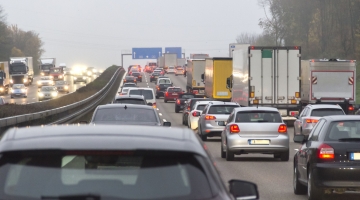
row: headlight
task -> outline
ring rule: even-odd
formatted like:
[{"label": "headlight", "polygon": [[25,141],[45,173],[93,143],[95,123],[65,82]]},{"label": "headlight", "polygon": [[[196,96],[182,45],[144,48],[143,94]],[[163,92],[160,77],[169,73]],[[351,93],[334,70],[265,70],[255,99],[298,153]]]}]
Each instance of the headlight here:
[{"label": "headlight", "polygon": [[68,86],[64,86],[64,90],[65,88],[66,90],[70,88]]},{"label": "headlight", "polygon": [[23,79],[23,81],[25,84],[28,80],[27,79]]},{"label": "headlight", "polygon": [[21,92],[26,92],[26,90],[25,89],[21,89]]},{"label": "headlight", "polygon": [[40,92],[39,94],[38,92],[39,97],[43,97],[44,95],[44,94]]},{"label": "headlight", "polygon": [[36,84],[41,85],[41,82],[39,81],[36,82],[38,83]]},{"label": "headlight", "polygon": [[63,78],[63,76],[61,75],[59,75],[59,78]]},{"label": "headlight", "polygon": [[57,95],[57,92],[53,92],[50,94],[54,97],[58,96]]},{"label": "headlight", "polygon": [[13,80],[11,78],[10,83],[13,83]]},{"label": "headlight", "polygon": [[83,77],[83,79],[86,79],[86,77]]},{"label": "headlight", "polygon": [[74,80],[78,79],[76,78],[78,77],[73,77]]},{"label": "headlight", "polygon": [[44,76],[44,74],[45,73],[41,72],[41,75]]},{"label": "headlight", "polygon": [[14,90],[12,89],[9,90],[11,91],[9,92],[14,93]]},{"label": "headlight", "polygon": [[54,83],[54,81],[52,81],[49,83],[53,85]]},{"label": "headlight", "polygon": [[1,86],[0,91],[4,91],[4,87],[3,89]]}]

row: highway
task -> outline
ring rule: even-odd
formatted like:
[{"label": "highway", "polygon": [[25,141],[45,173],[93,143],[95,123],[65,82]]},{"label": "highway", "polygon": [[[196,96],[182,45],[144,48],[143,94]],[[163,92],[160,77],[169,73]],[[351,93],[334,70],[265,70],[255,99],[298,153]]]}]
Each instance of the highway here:
[{"label": "highway", "polygon": [[[293,192],[293,186],[292,182],[293,178],[293,156],[300,145],[293,142],[293,127],[288,127],[288,133],[290,136],[290,160],[287,162],[283,162],[278,159],[274,159],[272,155],[254,154],[243,155],[235,157],[235,161],[228,162],[220,156],[220,137],[216,137],[210,138],[205,142],[208,147],[208,149],[214,160],[218,169],[224,180],[227,186],[230,179],[241,179],[257,183],[260,194],[260,199],[265,200],[278,200],[282,199],[287,200],[303,200],[307,199],[307,195],[295,195]],[[182,113],[175,113],[173,102],[164,103],[163,99],[157,99],[157,105],[160,118],[164,121],[168,121],[172,123],[172,127],[181,127],[188,128],[182,124]],[[186,82],[186,77],[182,76],[176,76],[172,74],[167,74],[166,76],[170,77],[175,86],[178,86],[185,90]],[[155,83],[150,83],[149,74],[142,72],[146,75],[143,78],[143,82],[138,84],[139,87],[151,87],[155,90]],[[350,196],[336,196],[330,199],[348,199]]]},{"label": "highway", "polygon": [[[38,89],[37,84],[38,79],[39,81],[40,76],[35,76],[34,79],[33,84],[29,86],[28,87],[28,94],[27,98],[18,97],[14,97],[13,99],[10,98],[10,94],[1,96],[5,98],[6,103],[26,104],[37,102],[38,102],[38,98],[37,93]],[[82,82],[79,82],[75,84],[73,84],[72,77],[71,75],[66,75],[65,78],[65,80],[69,82],[70,89],[70,93],[76,91],[77,89],[87,85]],[[60,97],[65,95],[68,93],[60,92],[59,93],[58,97]],[[94,80],[93,76],[88,78],[88,83]]]}]

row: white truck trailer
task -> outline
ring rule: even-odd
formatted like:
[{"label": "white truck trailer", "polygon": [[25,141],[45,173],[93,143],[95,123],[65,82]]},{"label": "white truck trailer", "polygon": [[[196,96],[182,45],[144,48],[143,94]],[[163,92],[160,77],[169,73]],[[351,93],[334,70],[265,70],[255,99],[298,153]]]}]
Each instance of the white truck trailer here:
[{"label": "white truck trailer", "polygon": [[229,57],[233,57],[233,51],[237,50],[238,49],[242,49],[246,48],[247,49],[250,45],[250,44],[234,43],[230,43],[229,46]]},{"label": "white truck trailer", "polygon": [[169,53],[165,53],[164,56],[164,69],[166,72],[169,66],[173,66],[176,67],[177,65],[177,54]]},{"label": "white truck trailer", "polygon": [[301,47],[271,47],[249,46],[247,51],[243,49],[237,49],[233,51],[233,74],[226,80],[227,84],[227,87],[232,93],[231,101],[239,103],[242,106],[267,106],[277,108],[280,112],[284,121],[295,121],[295,116],[299,113],[300,107],[300,73],[301,51]]},{"label": "white truck trailer", "polygon": [[175,66],[179,66],[184,67],[186,63],[186,59],[184,58],[178,58],[177,61],[177,65]]},{"label": "white truck trailer", "polygon": [[356,100],[356,60],[325,59],[313,59],[309,60],[301,60],[301,104],[303,107],[309,104],[337,104],[342,107],[346,114],[353,114]]},{"label": "white truck trailer", "polygon": [[158,57],[157,62],[157,67],[162,68],[164,68],[164,56],[160,57]]},{"label": "white truck trailer", "polygon": [[205,59],[193,59],[187,61],[187,75],[186,73],[187,78],[187,82],[186,89],[188,93],[193,93],[197,95],[205,95],[205,85],[201,76],[205,73]]}]

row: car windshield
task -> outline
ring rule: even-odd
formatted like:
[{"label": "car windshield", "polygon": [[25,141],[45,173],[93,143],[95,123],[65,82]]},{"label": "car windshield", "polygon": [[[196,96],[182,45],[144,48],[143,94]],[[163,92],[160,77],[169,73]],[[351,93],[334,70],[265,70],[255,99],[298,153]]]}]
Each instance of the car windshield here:
[{"label": "car windshield", "polygon": [[333,115],[345,115],[345,114],[342,109],[331,109],[328,108],[324,109],[313,109],[311,113],[311,116],[321,117]]},{"label": "car windshield", "polygon": [[159,76],[161,74],[157,73],[153,73],[152,76]]},{"label": "car windshield", "polygon": [[349,120],[345,121],[340,121],[332,122],[330,125],[325,137],[325,141],[337,141],[340,139],[344,139],[359,138],[360,140],[360,120]]},{"label": "car windshield", "polygon": [[112,103],[127,104],[135,104],[142,105],[146,105],[146,101],[142,99],[127,99],[123,98],[125,99],[117,99]]},{"label": "car windshield", "polygon": [[234,108],[238,107],[240,106],[234,105],[213,105],[215,106],[211,106],[208,112],[208,114],[218,114],[216,115],[222,114],[227,115],[225,114],[229,115],[232,112]]},{"label": "car windshield", "polygon": [[138,90],[134,89],[129,91],[129,95],[140,95],[144,96],[146,100],[150,99],[150,100],[154,99],[153,92],[150,90]]},{"label": "car windshield", "polygon": [[133,80],[135,78],[132,76],[126,76],[125,79],[128,80]]},{"label": "car windshield", "polygon": [[42,86],[41,91],[56,91],[56,87],[43,87]]},{"label": "car windshield", "polygon": [[0,180],[1,186],[0,199],[61,199],[66,196],[77,200],[76,195],[93,194],[99,195],[101,199],[160,199],[164,200],[179,199],[209,199],[218,193],[214,186],[214,179],[209,174],[209,169],[204,158],[198,155],[185,152],[161,151],[154,151],[150,150],[142,151],[116,151],[112,150],[90,151],[79,150],[75,149],[62,151],[54,150],[11,152],[2,154],[0,161],[2,163],[0,167],[0,173],[4,175]]},{"label": "car windshield", "polygon": [[66,81],[58,81],[57,80],[56,85],[63,85],[67,84]]},{"label": "car windshield", "polygon": [[171,83],[170,79],[160,79],[159,82],[159,84],[170,84]]},{"label": "car windshield", "polygon": [[57,72],[55,73],[61,72],[61,69],[50,69],[51,72]]},{"label": "car windshield", "polygon": [[169,69],[174,69],[174,67],[172,66],[170,66]]},{"label": "car windshield", "polygon": [[13,85],[13,89],[21,89],[26,87],[23,85]]},{"label": "car windshield", "polygon": [[201,104],[197,106],[196,109],[197,110],[202,110],[200,111],[204,110],[204,109],[207,104]]},{"label": "car windshield", "polygon": [[235,122],[240,123],[256,123],[260,122],[275,123],[282,123],[282,119],[279,113],[280,112],[270,111],[241,111],[236,113],[236,117]]},{"label": "car windshield", "polygon": [[182,89],[180,88],[168,88],[168,92],[182,92]]},{"label": "car windshield", "polygon": [[118,108],[107,108],[99,109],[95,112],[93,121],[94,123],[99,122],[110,122],[114,121],[125,122],[158,122],[155,112],[153,109],[136,108],[128,107],[125,109],[124,107],[120,107]]}]

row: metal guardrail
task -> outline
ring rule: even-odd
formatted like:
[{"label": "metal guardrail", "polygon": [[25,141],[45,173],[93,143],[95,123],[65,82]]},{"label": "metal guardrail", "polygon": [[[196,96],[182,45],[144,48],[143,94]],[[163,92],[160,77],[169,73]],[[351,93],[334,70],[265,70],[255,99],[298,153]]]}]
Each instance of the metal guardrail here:
[{"label": "metal guardrail", "polygon": [[57,108],[34,113],[9,117],[0,119],[0,127],[12,126],[13,125],[17,124],[47,117],[67,111],[83,105],[87,103],[102,94],[104,90],[105,90],[110,86],[112,85],[113,80],[119,73],[124,68],[120,67],[114,74],[106,85],[99,91],[93,95],[81,101],[72,104]]}]

